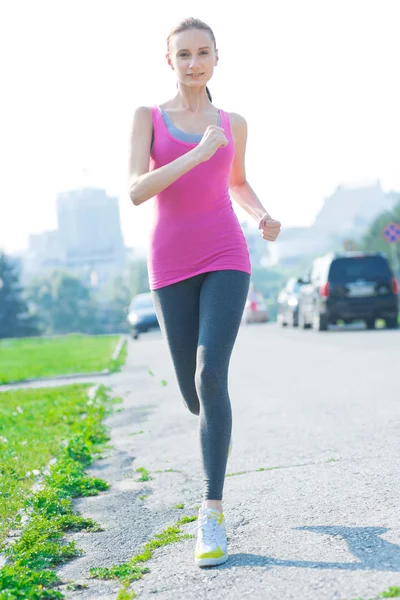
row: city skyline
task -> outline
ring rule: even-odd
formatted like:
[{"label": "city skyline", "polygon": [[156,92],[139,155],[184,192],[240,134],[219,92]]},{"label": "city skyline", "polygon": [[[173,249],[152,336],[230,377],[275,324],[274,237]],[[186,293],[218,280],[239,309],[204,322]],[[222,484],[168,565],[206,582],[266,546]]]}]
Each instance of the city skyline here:
[{"label": "city skyline", "polygon": [[[195,14],[213,26],[221,59],[210,86],[216,106],[245,115],[249,126],[247,173],[250,182],[270,213],[286,227],[311,225],[326,197],[332,195],[339,184],[361,184],[379,179],[385,192],[400,190],[398,139],[400,135],[400,93],[394,77],[396,70],[396,25],[400,7],[391,0],[374,6],[355,0],[351,3],[339,1],[333,6],[314,1],[263,4],[266,20],[259,19],[259,3],[247,4],[245,13],[240,3],[231,2],[227,27],[227,11],[207,0]],[[165,62],[165,39],[172,24],[188,15],[186,3],[179,1],[164,6],[161,2],[135,9],[132,2],[100,3],[94,2],[59,4],[41,0],[33,6],[24,1],[24,20],[20,19],[21,5],[1,8],[3,28],[0,44],[7,61],[4,72],[5,94],[1,122],[0,152],[4,159],[0,187],[0,246],[9,252],[26,248],[28,235],[54,229],[56,222],[56,196],[63,191],[87,185],[102,188],[119,199],[124,240],[127,246],[146,245],[153,202],[134,208],[128,198],[126,181],[127,151],[132,114],[136,105],[160,103],[175,93],[174,79]],[[236,209],[241,220],[246,214]]]}]

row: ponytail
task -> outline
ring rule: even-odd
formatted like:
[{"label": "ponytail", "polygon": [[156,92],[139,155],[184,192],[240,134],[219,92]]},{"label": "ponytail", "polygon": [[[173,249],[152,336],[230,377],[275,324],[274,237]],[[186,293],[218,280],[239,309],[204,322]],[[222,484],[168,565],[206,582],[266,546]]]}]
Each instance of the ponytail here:
[{"label": "ponytail", "polygon": [[206,88],[206,92],[208,97],[210,101],[211,103],[212,101],[212,97],[210,92],[207,86]]}]

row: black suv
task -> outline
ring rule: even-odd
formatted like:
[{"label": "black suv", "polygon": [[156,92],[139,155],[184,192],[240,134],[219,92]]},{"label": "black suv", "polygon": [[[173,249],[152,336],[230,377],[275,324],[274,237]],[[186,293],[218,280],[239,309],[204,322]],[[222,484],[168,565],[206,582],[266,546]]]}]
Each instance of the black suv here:
[{"label": "black suv", "polygon": [[342,253],[329,254],[314,260],[307,283],[301,289],[299,297],[299,326],[303,328],[312,326],[319,331],[326,330],[329,324],[336,324],[338,320],[343,320],[347,324],[357,320],[364,320],[368,329],[375,328],[375,319],[385,319],[387,328],[396,328],[398,323],[399,301],[399,285],[392,272],[387,258],[384,253],[360,252],[346,252]]}]

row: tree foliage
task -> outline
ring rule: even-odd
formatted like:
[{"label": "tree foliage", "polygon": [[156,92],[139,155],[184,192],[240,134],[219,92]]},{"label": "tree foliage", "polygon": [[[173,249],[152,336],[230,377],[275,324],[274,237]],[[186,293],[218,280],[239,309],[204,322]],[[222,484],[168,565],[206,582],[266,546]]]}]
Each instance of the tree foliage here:
[{"label": "tree foliage", "polygon": [[20,266],[19,262],[0,251],[0,338],[25,337],[37,334],[37,324],[34,318],[29,312],[27,303],[24,297],[24,292],[20,282]]}]

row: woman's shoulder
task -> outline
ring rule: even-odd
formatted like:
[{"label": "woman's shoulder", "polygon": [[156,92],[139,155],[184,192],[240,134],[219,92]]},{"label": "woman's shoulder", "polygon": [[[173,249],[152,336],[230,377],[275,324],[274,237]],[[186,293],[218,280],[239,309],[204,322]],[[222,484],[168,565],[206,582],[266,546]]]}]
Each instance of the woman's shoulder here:
[{"label": "woman's shoulder", "polygon": [[138,106],[134,109],[133,116],[133,128],[135,129],[139,128],[141,132],[142,131],[153,130],[153,107],[147,106],[141,105],[143,106]]},{"label": "woman's shoulder", "polygon": [[245,118],[240,114],[235,112],[229,112],[230,122],[231,120],[231,125],[235,127],[242,128],[247,126],[247,122]]},{"label": "woman's shoulder", "polygon": [[151,117],[152,113],[153,107],[149,106],[145,106],[143,105],[141,106],[137,106],[134,111],[134,117],[143,118],[147,118]]},{"label": "woman's shoulder", "polygon": [[232,133],[234,137],[238,136],[247,137],[247,121],[243,116],[238,113],[232,112],[228,112],[229,116]]}]

